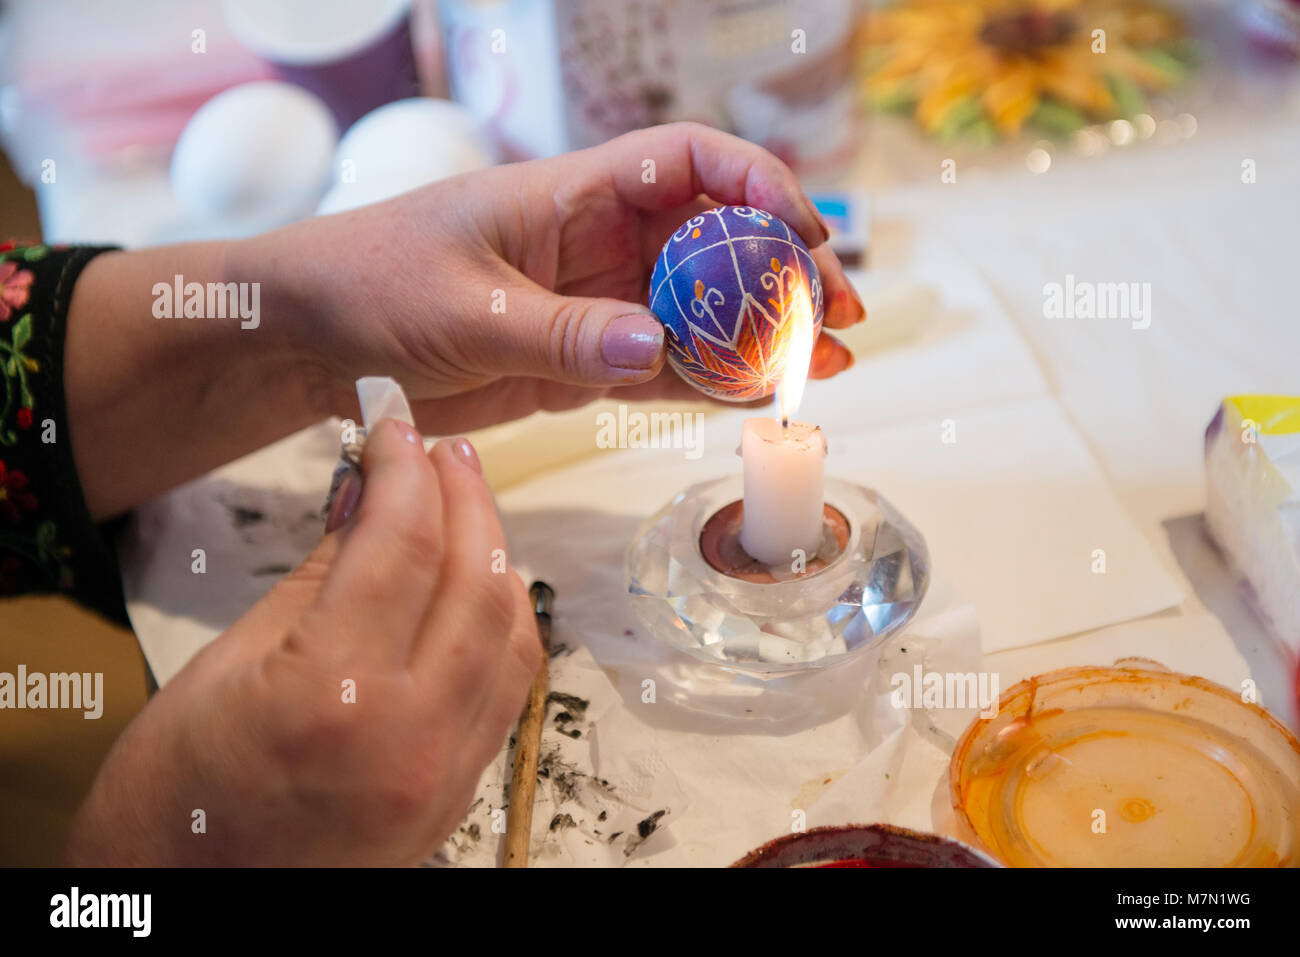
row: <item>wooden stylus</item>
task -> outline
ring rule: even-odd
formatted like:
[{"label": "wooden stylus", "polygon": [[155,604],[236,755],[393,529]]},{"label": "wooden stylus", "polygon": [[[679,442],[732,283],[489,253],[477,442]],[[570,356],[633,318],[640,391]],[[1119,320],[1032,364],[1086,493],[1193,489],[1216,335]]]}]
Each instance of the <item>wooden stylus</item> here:
[{"label": "wooden stylus", "polygon": [[507,820],[504,866],[508,868],[522,868],[528,865],[534,802],[542,727],[545,719],[548,689],[548,664],[551,624],[551,610],[554,598],[554,591],[543,581],[535,581],[529,589],[542,648],[541,664],[530,688],[518,725]]}]

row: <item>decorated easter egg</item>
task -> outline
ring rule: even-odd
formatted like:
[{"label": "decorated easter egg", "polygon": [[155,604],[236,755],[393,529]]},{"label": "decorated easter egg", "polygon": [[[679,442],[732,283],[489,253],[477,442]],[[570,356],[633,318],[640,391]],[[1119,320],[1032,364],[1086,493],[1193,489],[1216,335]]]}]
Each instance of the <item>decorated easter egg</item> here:
[{"label": "decorated easter egg", "polygon": [[744,206],[721,206],[692,217],[669,237],[656,261],[651,278],[649,307],[665,326],[667,359],[680,376],[707,395],[730,401],[750,400],[771,395],[780,379],[791,331],[811,314],[814,338],[820,330],[823,314],[823,296],[819,272],[806,245],[785,222],[763,210]]}]

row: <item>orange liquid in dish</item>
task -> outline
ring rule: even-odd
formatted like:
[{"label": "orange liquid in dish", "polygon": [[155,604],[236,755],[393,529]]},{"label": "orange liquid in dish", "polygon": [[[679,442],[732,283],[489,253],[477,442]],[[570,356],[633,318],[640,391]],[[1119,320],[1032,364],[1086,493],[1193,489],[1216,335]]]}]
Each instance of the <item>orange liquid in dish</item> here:
[{"label": "orange liquid in dish", "polygon": [[1117,669],[1070,669],[1016,686],[1004,695],[999,717],[973,725],[957,748],[950,777],[956,806],[979,841],[1012,866],[1273,866],[1294,864],[1300,813],[1300,757],[1293,739],[1275,720],[1207,681],[1163,672]]}]

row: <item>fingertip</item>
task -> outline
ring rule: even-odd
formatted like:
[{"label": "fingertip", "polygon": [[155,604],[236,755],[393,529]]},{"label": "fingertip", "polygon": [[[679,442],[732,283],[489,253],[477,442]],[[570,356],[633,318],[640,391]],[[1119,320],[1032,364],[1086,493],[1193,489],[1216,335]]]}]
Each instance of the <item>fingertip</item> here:
[{"label": "fingertip", "polygon": [[852,303],[854,316],[853,325],[865,321],[867,317],[867,311],[861,298],[852,282],[848,281],[846,275],[846,287]]},{"label": "fingertip", "polygon": [[461,437],[443,439],[436,443],[431,454],[437,459],[442,458],[459,466],[464,467],[481,477],[482,473],[482,466],[475,449],[468,439]]},{"label": "fingertip", "polygon": [[712,127],[696,123],[682,123],[672,125],[673,135],[681,138],[690,168],[691,196],[703,193],[724,204],[748,205],[764,209],[788,223],[810,248],[822,246],[829,234],[818,211],[803,191],[793,171],[781,158],[764,147]]},{"label": "fingertip", "polygon": [[363,465],[368,457],[386,457],[409,454],[412,448],[423,452],[423,441],[418,431],[410,424],[394,418],[384,418],[368,431],[363,458]]},{"label": "fingertip", "polygon": [[620,381],[643,381],[654,377],[662,367],[665,354],[665,335],[663,325],[652,312],[638,311],[617,316],[608,321],[601,333],[600,342],[601,358]]},{"label": "fingertip", "polygon": [[833,329],[846,329],[858,324],[866,319],[866,311],[861,301],[849,286],[836,291],[828,297],[823,326]]},{"label": "fingertip", "polygon": [[385,509],[394,502],[398,507],[414,507],[427,492],[426,484],[434,480],[433,472],[425,455],[421,435],[412,425],[395,419],[387,418],[379,421],[368,432],[361,461],[362,491],[358,505],[361,511],[372,512],[378,507]]},{"label": "fingertip", "polygon": [[810,369],[810,376],[815,379],[825,379],[830,378],[852,367],[855,361],[852,352],[842,342],[823,330],[814,346]]},{"label": "fingertip", "polygon": [[[438,477],[444,496],[444,506],[462,509],[475,502],[488,507],[495,515],[495,501],[493,493],[482,472],[481,462],[469,441],[463,437],[452,437],[439,440],[430,451],[429,458]],[[455,519],[449,513],[449,521],[454,523]]]},{"label": "fingertip", "polygon": [[811,219],[816,225],[819,232],[819,236],[816,241],[807,244],[812,248],[818,247],[830,239],[830,229],[824,218],[810,197],[802,193]]},{"label": "fingertip", "polygon": [[825,292],[825,310],[823,322],[826,327],[834,329],[848,328],[865,320],[866,310],[855,288],[846,275],[838,257],[827,244],[812,251],[814,261],[817,265]]}]

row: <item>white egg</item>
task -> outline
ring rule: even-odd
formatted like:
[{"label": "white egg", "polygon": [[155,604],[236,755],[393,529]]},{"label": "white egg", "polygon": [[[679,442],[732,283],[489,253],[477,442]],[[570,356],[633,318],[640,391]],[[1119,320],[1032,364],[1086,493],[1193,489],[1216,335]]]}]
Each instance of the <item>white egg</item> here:
[{"label": "white egg", "polygon": [[326,106],[312,93],[287,83],[269,81],[244,84],[225,91],[201,106],[180,135],[172,158],[171,181],[176,198],[193,216],[234,222],[249,230],[267,229],[310,215],[330,181],[332,156],[337,139],[336,125]]},{"label": "white egg", "polygon": [[495,161],[495,153],[478,120],[459,105],[440,99],[417,97],[391,103],[374,110],[356,122],[339,142],[335,157],[335,185],[318,212],[333,212],[390,197],[425,184],[489,166]]}]

